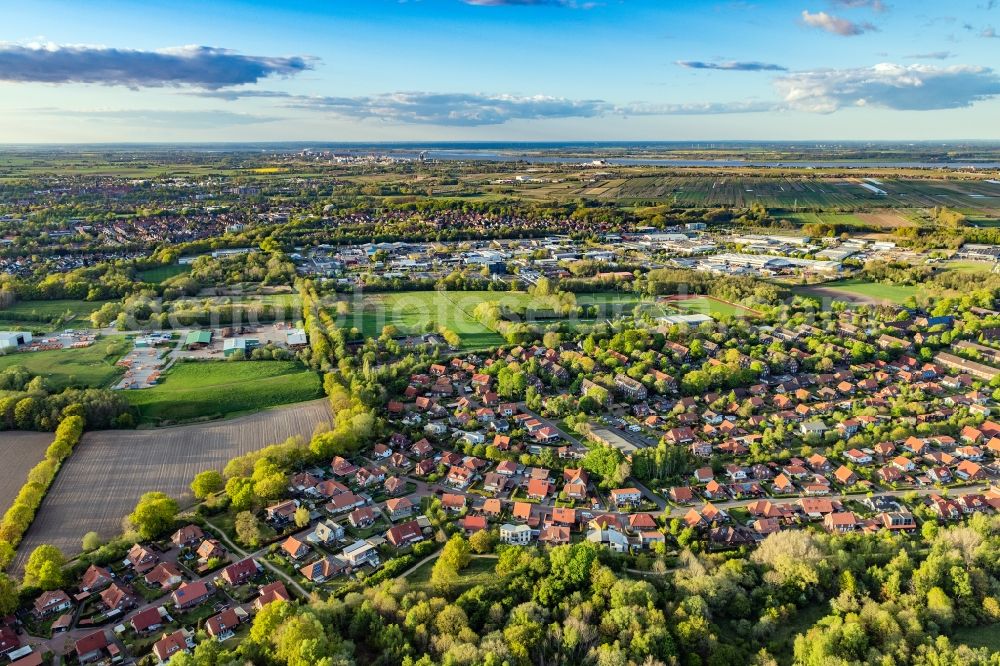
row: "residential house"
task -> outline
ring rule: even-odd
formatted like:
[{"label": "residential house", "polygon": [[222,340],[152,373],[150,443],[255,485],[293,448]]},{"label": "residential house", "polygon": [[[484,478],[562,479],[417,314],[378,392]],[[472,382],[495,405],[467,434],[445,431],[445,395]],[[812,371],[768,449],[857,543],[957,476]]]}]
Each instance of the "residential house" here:
[{"label": "residential house", "polygon": [[33,605],[33,613],[38,618],[44,618],[71,608],[72,604],[70,597],[62,590],[44,591],[37,597]]},{"label": "residential house", "polygon": [[620,507],[628,505],[636,505],[640,503],[642,499],[642,494],[640,490],[636,488],[621,488],[619,489],[614,489],[609,492],[609,498],[615,506]]},{"label": "residential house", "polygon": [[191,524],[181,528],[172,534],[171,541],[175,546],[183,548],[186,547],[192,547],[204,538],[204,534],[202,530],[199,526]]},{"label": "residential house", "polygon": [[291,601],[291,597],[288,593],[282,581],[274,581],[260,588],[258,596],[254,601],[253,608],[258,611],[270,602],[279,600],[286,601]]},{"label": "residential house", "polygon": [[389,529],[386,533],[386,540],[395,547],[399,548],[421,540],[423,539],[422,531],[417,521],[413,520],[395,526]]},{"label": "residential house", "polygon": [[299,560],[306,556],[310,551],[310,547],[293,536],[289,536],[282,544],[281,549],[287,556],[294,560]]},{"label": "residential house", "polygon": [[499,534],[501,542],[514,545],[527,545],[531,542],[532,534],[532,530],[528,525],[522,524],[512,525],[514,524],[504,524],[500,526]]},{"label": "residential house", "polygon": [[320,584],[330,580],[343,572],[346,567],[345,562],[334,556],[327,556],[316,561],[305,565],[299,569],[299,573],[309,581],[316,584]]},{"label": "residential house", "polygon": [[134,615],[129,622],[135,632],[140,635],[144,635],[150,632],[158,630],[164,623],[164,619],[159,608],[152,607],[143,610]]},{"label": "residential house", "polygon": [[411,516],[414,505],[410,499],[404,497],[400,498],[387,500],[385,504],[385,508],[389,515],[390,520],[394,521]]},{"label": "residential house", "polygon": [[850,511],[842,512],[828,513],[824,518],[824,528],[829,532],[833,532],[844,533],[853,531],[858,528],[860,522],[856,515]]},{"label": "residential house", "polygon": [[86,635],[76,641],[74,645],[74,649],[78,661],[82,664],[93,662],[103,658],[110,643],[106,637],[105,630],[101,628]]},{"label": "residential house", "polygon": [[212,593],[205,581],[197,580],[183,584],[174,591],[171,596],[174,605],[179,609],[184,609],[193,607],[202,603],[210,597]]},{"label": "residential house", "polygon": [[257,576],[260,571],[260,565],[252,558],[247,558],[224,568],[221,575],[225,582],[234,586],[243,584]]},{"label": "residential house", "polygon": [[345,534],[344,527],[340,524],[328,519],[317,523],[315,529],[307,538],[307,540],[323,544],[331,544],[343,539]]},{"label": "residential house", "polygon": [[178,629],[172,633],[166,634],[158,641],[153,646],[153,652],[160,663],[166,663],[175,655],[181,652],[187,652],[194,646],[194,641],[193,634],[182,629]]},{"label": "residential house", "polygon": [[228,608],[206,620],[205,625],[206,631],[210,637],[218,641],[223,641],[231,637],[236,633],[234,631],[242,620],[235,609]]},{"label": "residential house", "polygon": [[129,550],[125,560],[125,564],[132,567],[138,574],[143,574],[153,568],[159,557],[152,551],[140,544],[135,544]]},{"label": "residential house", "polygon": [[111,584],[113,577],[111,573],[105,568],[93,564],[88,567],[83,576],[81,582],[81,591],[92,593],[101,590]]},{"label": "residential house", "polygon": [[183,581],[183,574],[175,562],[161,562],[143,578],[148,586],[157,586],[163,589],[169,589]]},{"label": "residential house", "polygon": [[374,524],[376,520],[376,515],[372,507],[371,506],[360,507],[351,512],[348,517],[348,522],[354,527],[360,529],[366,528]]}]

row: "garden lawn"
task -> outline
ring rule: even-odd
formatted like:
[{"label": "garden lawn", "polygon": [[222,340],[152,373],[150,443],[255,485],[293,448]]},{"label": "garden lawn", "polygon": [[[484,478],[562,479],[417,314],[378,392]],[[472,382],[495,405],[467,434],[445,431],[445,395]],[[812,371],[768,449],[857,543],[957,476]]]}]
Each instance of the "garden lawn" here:
[{"label": "garden lawn", "polygon": [[0,357],[0,372],[12,366],[25,366],[32,374],[42,376],[50,390],[57,391],[67,387],[83,387],[98,388],[110,386],[125,370],[114,365],[129,347],[130,342],[120,335],[107,338],[100,338],[91,346],[82,348],[47,351],[15,353]]},{"label": "garden lawn", "polygon": [[147,389],[126,391],[125,395],[138,408],[143,420],[148,422],[167,421],[175,422],[235,415],[260,410],[279,405],[311,400],[323,396],[319,375],[294,361],[209,361],[177,363],[157,386]]}]

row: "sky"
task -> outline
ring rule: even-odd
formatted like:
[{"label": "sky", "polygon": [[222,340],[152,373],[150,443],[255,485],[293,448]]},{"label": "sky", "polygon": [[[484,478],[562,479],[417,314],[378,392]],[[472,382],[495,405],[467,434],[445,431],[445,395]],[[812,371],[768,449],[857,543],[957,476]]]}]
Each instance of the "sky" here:
[{"label": "sky", "polygon": [[0,0],[0,143],[275,141],[847,140],[1000,140],[1000,0],[768,0],[725,2],[698,0],[328,0],[313,2],[145,0],[141,2],[38,0]]}]

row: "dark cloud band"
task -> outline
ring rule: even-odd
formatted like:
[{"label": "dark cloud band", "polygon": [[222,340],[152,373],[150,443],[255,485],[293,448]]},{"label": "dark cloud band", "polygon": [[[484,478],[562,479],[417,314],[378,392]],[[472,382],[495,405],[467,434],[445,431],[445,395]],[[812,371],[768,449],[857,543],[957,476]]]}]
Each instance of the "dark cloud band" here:
[{"label": "dark cloud band", "polygon": [[677,65],[691,69],[698,69],[732,71],[787,71],[786,67],[777,64],[752,61],[730,61],[717,63],[700,61],[677,61]]},{"label": "dark cloud band", "polygon": [[72,83],[89,83],[133,87],[190,86],[213,90],[230,86],[255,83],[270,76],[291,76],[312,68],[311,60],[303,57],[273,57],[242,55],[229,50],[204,46],[188,46],[151,51],[132,50],[89,46],[47,45],[21,45],[0,43],[0,81],[61,84]]}]

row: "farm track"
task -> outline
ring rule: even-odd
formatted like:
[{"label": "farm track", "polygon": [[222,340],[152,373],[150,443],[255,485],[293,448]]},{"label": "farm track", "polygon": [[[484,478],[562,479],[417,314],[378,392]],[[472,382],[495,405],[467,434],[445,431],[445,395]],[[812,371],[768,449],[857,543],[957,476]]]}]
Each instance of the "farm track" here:
[{"label": "farm track", "polygon": [[162,491],[178,499],[182,505],[193,501],[188,487],[195,474],[209,468],[221,470],[230,459],[294,436],[309,438],[318,424],[331,422],[327,400],[323,399],[267,411],[229,421],[146,430],[89,432],[85,434],[73,454],[60,471],[19,549],[13,568],[20,572],[30,552],[40,544],[54,544],[69,556],[79,552],[82,536],[89,531],[97,531],[105,539],[121,533],[123,518],[129,514],[142,494],[151,491]]},{"label": "farm track", "polygon": [[12,504],[26,480],[28,472],[43,459],[47,448],[53,440],[53,433],[39,432],[15,432],[5,431],[0,436],[0,455],[4,459],[3,472],[0,476],[0,512],[5,512]]}]

